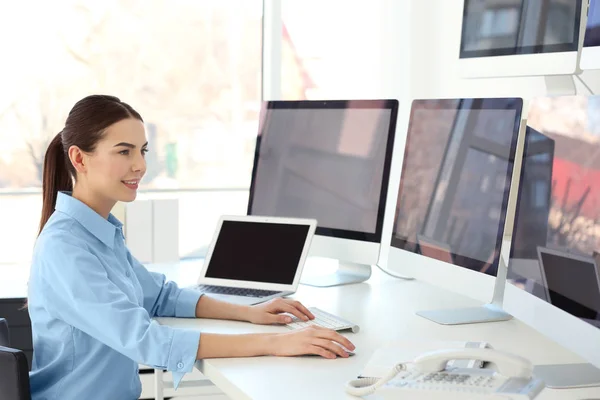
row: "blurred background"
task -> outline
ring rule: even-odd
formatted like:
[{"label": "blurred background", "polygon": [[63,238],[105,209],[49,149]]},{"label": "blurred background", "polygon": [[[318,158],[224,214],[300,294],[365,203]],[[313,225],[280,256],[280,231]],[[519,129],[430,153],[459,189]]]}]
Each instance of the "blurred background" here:
[{"label": "blurred background", "polygon": [[[63,127],[67,114],[76,101],[92,93],[112,94],[133,106],[144,117],[149,144],[148,170],[141,186],[139,198],[178,198],[180,211],[180,257],[202,256],[212,236],[217,219],[222,214],[245,214],[261,101],[262,25],[263,0],[175,0],[171,1],[111,0],[102,2],[87,0],[0,2],[0,49],[3,72],[0,76],[0,218],[0,264],[27,264],[35,241],[41,208],[41,179],[44,153],[49,142]],[[342,94],[356,71],[367,70],[374,60],[351,51],[352,46],[368,47],[368,43],[377,43],[381,31],[351,32],[358,21],[372,25],[378,15],[363,3],[347,7],[345,18],[337,24],[341,36],[325,34],[330,30],[330,17],[340,9],[341,1],[329,1],[315,13],[316,0],[284,2],[282,6],[282,65],[281,93],[283,99],[319,99]],[[341,72],[351,57],[353,68]],[[360,84],[370,85],[367,77]]]}]

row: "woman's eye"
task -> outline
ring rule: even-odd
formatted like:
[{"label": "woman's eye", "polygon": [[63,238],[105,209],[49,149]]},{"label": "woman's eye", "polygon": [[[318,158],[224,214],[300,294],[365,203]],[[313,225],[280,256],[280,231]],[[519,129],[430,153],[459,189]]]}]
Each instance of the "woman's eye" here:
[{"label": "woman's eye", "polygon": [[142,151],[142,155],[146,155],[144,154],[148,153],[149,150],[146,148],[144,148],[140,151]]},{"label": "woman's eye", "polygon": [[119,154],[124,155],[129,155],[129,150],[123,150],[119,152]]}]

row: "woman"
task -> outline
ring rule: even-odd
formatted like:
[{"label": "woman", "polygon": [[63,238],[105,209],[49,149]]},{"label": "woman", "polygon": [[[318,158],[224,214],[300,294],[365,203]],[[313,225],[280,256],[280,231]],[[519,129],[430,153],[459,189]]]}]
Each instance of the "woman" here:
[{"label": "woman", "polygon": [[152,318],[162,316],[213,318],[247,321],[259,324],[287,323],[291,319],[282,313],[287,312],[305,320],[315,317],[298,301],[280,299],[249,307],[220,302],[191,289],[181,289],[161,275],[147,271],[130,253],[125,246],[120,222],[109,213],[117,201],[134,201],[139,183],[146,170],[145,154],[148,146],[142,118],[132,107],[115,97],[94,95],[80,100],[69,113],[64,129],[51,142],[45,156],[43,180],[43,207],[39,234],[34,251],[29,287],[29,311],[32,323],[34,354],[30,380],[33,399],[137,399],[141,392],[137,363],[173,371],[176,385],[185,373],[191,371],[196,360],[204,358],[271,355],[286,356],[314,354],[329,358],[349,356],[339,345],[351,350],[355,348],[346,338],[331,330],[314,328],[278,334],[222,335],[158,325]]}]

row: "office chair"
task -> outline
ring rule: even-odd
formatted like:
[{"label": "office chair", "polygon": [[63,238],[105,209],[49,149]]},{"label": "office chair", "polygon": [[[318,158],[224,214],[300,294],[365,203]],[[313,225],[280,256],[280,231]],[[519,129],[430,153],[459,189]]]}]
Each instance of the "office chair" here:
[{"label": "office chair", "polygon": [[0,346],[4,346],[6,347],[10,345],[8,326],[7,322],[4,318],[0,318]]},{"label": "office chair", "polygon": [[9,338],[8,325],[5,319],[0,318],[0,371],[3,371],[0,375],[0,398],[4,400],[31,400],[29,379],[28,364],[25,354],[19,350],[9,348]]}]

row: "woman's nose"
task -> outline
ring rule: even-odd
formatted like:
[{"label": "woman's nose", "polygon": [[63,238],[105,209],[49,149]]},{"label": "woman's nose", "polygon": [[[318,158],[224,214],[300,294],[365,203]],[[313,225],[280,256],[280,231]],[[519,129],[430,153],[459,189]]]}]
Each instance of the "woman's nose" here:
[{"label": "woman's nose", "polygon": [[132,166],[133,171],[138,172],[138,171],[145,172],[146,168],[146,161],[144,157],[140,155],[135,161],[133,165]]}]

